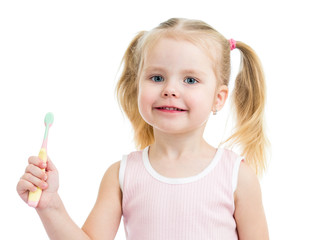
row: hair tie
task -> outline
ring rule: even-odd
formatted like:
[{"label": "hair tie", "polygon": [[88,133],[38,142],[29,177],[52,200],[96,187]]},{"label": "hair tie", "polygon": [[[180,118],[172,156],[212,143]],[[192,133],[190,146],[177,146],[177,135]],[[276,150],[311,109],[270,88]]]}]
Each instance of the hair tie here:
[{"label": "hair tie", "polygon": [[230,45],[230,49],[233,50],[236,48],[236,41],[234,39],[230,39],[229,41]]}]

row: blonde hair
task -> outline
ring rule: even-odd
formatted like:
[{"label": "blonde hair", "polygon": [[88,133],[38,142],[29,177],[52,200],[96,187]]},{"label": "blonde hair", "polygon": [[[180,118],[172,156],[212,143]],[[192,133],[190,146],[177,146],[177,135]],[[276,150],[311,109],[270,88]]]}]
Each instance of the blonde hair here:
[{"label": "blonde hair", "polygon": [[[230,44],[227,39],[213,28],[202,21],[176,18],[172,18],[160,24],[159,26],[148,32],[145,31],[139,32],[129,45],[124,55],[122,62],[124,64],[122,73],[116,88],[119,103],[132,124],[134,131],[134,140],[138,149],[142,149],[154,142],[153,128],[143,120],[140,114],[137,101],[138,93],[138,83],[139,73],[142,68],[145,54],[149,50],[155,45],[157,41],[163,37],[170,37],[182,39],[190,41],[207,50],[213,59],[215,72],[219,80],[217,86],[223,84],[228,86],[230,77]],[[251,165],[259,176],[265,170],[266,162],[266,148],[268,141],[264,132],[265,81],[261,64],[255,52],[247,45],[238,41],[235,47],[241,51],[241,69],[235,81],[235,85],[233,95],[236,123],[233,134],[225,142],[232,146],[239,146],[245,159],[249,165]]]}]

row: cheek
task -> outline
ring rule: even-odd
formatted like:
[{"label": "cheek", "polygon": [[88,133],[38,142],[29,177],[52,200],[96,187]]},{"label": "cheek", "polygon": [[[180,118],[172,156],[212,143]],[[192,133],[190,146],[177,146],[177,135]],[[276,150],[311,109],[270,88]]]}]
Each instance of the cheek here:
[{"label": "cheek", "polygon": [[188,96],[188,97],[186,100],[186,101],[190,106],[192,108],[196,109],[200,112],[210,112],[212,109],[214,101],[214,91],[207,91],[206,90],[202,91],[196,92]]},{"label": "cheek", "polygon": [[154,94],[152,94],[152,91],[148,91],[147,88],[143,87],[139,89],[138,98],[138,106],[140,114],[143,116],[144,119],[145,114],[152,109],[152,106],[154,102]]}]

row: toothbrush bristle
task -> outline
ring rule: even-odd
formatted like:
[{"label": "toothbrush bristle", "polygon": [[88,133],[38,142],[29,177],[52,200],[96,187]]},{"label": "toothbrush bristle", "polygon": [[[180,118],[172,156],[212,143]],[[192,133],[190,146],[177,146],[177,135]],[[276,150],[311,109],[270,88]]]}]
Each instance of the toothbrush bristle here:
[{"label": "toothbrush bristle", "polygon": [[46,114],[44,121],[45,125],[47,126],[48,124],[50,127],[53,123],[54,119],[54,115],[50,112]]}]

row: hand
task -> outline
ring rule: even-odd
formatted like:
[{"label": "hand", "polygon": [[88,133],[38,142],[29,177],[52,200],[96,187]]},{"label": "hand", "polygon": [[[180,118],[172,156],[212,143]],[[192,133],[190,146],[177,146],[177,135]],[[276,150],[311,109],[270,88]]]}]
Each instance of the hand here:
[{"label": "hand", "polygon": [[[28,160],[28,167],[27,165],[24,175],[20,179],[17,185],[17,191],[19,195],[27,204],[28,200],[29,191],[35,191],[37,186],[43,190],[43,191],[37,208],[42,209],[49,207],[55,207],[57,199],[56,197],[59,186],[59,179],[58,172],[55,166],[50,159],[49,156],[46,164],[42,163],[44,162],[36,156],[31,156]],[[45,168],[45,172],[41,171]]]}]

